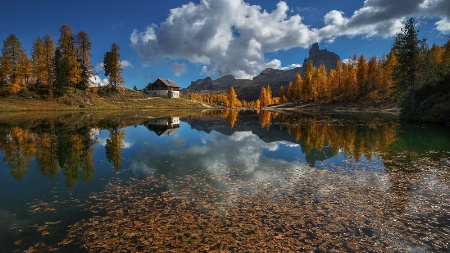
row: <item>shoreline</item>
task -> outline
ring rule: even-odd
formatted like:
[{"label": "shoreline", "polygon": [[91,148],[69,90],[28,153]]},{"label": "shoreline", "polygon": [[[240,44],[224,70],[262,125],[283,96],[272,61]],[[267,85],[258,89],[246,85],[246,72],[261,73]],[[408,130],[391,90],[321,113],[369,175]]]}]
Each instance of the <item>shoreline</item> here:
[{"label": "shoreline", "polygon": [[400,111],[401,109],[394,104],[390,103],[381,104],[377,106],[361,104],[362,103],[336,104],[329,104],[313,103],[303,104],[286,103],[282,104],[268,107],[269,110],[291,112],[310,113],[333,114],[362,113],[383,113],[398,116],[400,115]]}]

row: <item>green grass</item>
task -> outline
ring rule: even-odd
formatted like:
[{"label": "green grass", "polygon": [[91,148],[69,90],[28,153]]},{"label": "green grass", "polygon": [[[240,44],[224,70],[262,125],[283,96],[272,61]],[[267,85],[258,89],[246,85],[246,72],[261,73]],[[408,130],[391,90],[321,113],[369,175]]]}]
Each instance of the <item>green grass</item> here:
[{"label": "green grass", "polygon": [[9,94],[3,86],[0,90],[0,111],[6,112],[11,111],[64,111],[75,110],[79,111],[94,110],[116,110],[139,109],[205,109],[200,103],[185,99],[180,98],[176,99],[162,98],[156,98],[150,97],[141,92],[128,89],[118,92],[98,95],[94,95],[88,92],[78,91],[75,93],[72,88],[68,94],[61,97],[51,99],[47,99],[29,91],[22,91],[17,94]]}]

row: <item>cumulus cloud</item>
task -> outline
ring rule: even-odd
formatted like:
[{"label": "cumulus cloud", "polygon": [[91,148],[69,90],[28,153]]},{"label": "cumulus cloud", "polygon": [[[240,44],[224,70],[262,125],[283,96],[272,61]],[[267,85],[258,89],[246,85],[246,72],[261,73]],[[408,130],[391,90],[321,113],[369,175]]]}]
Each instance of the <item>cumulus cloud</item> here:
[{"label": "cumulus cloud", "polygon": [[255,76],[267,67],[282,68],[280,60],[265,61],[265,53],[300,47],[308,48],[313,42],[327,41],[331,44],[336,37],[343,36],[389,37],[399,32],[405,18],[412,16],[437,19],[436,29],[443,33],[450,32],[450,0],[365,0],[362,7],[349,16],[339,10],[330,10],[324,17],[324,26],[320,28],[312,28],[304,23],[301,16],[297,14],[293,15],[285,1],[280,1],[272,11],[263,10],[259,5],[251,5],[242,0],[203,0],[196,4],[190,2],[177,8],[171,9],[169,15],[166,20],[158,25],[152,23],[142,33],[135,29],[130,36],[131,46],[142,57],[144,61],[150,63],[163,58],[188,61],[192,63],[203,65],[202,73],[220,75],[231,74],[238,78],[247,78]]},{"label": "cumulus cloud", "polygon": [[173,63],[171,67],[172,67],[172,70],[176,76],[180,76],[181,75],[187,71],[187,65],[182,63]]},{"label": "cumulus cloud", "polygon": [[106,86],[108,85],[109,81],[109,79],[107,78],[103,78],[103,79],[98,76],[99,75],[93,75],[92,77],[91,75],[90,82],[93,87]]},{"label": "cumulus cloud", "polygon": [[318,30],[319,37],[323,39],[338,36],[354,36],[361,35],[370,37],[372,36],[389,37],[394,35],[399,32],[403,25],[405,18],[411,17],[428,18],[436,18],[440,19],[436,24],[436,29],[442,33],[446,33],[450,32],[450,2],[446,0],[398,0],[394,1],[390,0],[365,0],[363,7],[355,11],[350,18],[346,18],[343,12],[335,10],[328,12],[324,17],[325,27]]},{"label": "cumulus cloud", "polygon": [[197,4],[191,2],[180,7],[171,10],[168,18],[158,26],[153,24],[147,27],[145,31],[141,32],[134,30],[130,37],[131,45],[145,61],[150,62],[163,58],[180,59],[207,66],[204,72],[218,75],[231,74],[238,78],[247,78],[257,74],[268,65],[272,65],[277,62],[265,62],[264,53],[287,49],[300,46],[307,47],[312,43],[318,40],[316,33],[303,24],[299,15],[288,16],[288,5],[284,2],[279,2],[272,12],[263,11],[260,6],[248,4],[240,0],[205,0]]}]

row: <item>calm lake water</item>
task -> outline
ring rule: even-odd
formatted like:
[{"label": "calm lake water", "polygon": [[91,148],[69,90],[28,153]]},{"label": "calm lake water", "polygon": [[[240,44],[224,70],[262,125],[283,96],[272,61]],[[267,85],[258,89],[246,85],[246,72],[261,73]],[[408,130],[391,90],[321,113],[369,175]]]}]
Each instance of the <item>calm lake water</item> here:
[{"label": "calm lake water", "polygon": [[0,115],[0,252],[181,252],[242,251],[295,252],[449,252],[450,245],[450,127],[401,125],[394,116],[386,115],[290,115],[264,111],[209,111],[188,116],[175,113],[170,116],[159,117],[148,111],[114,115],[83,113],[48,115]]}]

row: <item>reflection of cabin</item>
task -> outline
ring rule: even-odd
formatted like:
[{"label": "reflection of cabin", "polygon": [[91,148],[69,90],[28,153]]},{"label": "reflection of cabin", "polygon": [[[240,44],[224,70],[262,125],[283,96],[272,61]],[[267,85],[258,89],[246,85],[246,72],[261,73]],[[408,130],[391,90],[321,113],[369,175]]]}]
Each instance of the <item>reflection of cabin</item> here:
[{"label": "reflection of cabin", "polygon": [[179,117],[170,117],[168,118],[164,118],[150,119],[144,124],[149,130],[153,131],[159,136],[164,136],[174,134],[179,128]]},{"label": "reflection of cabin", "polygon": [[174,81],[166,79],[160,78],[158,78],[155,82],[151,83],[148,84],[143,90],[143,92],[151,96],[162,97],[175,98],[179,98],[180,94],[179,90],[180,88]]}]

